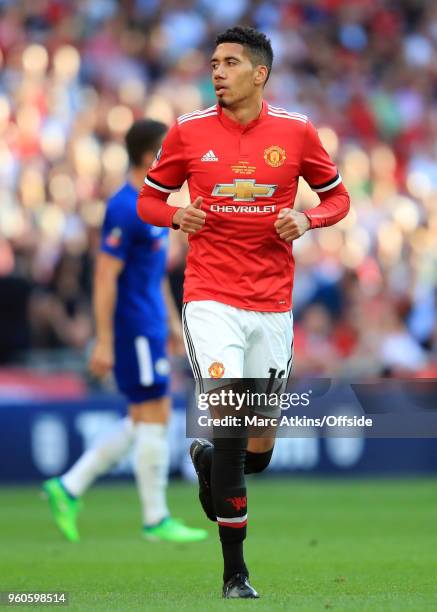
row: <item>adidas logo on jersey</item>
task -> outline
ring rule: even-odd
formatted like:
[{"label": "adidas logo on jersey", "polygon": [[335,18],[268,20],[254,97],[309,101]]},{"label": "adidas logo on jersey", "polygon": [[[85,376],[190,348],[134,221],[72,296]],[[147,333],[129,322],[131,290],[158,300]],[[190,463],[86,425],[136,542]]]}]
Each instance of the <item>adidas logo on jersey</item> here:
[{"label": "adidas logo on jersey", "polygon": [[211,149],[201,158],[201,161],[218,161],[218,158]]}]

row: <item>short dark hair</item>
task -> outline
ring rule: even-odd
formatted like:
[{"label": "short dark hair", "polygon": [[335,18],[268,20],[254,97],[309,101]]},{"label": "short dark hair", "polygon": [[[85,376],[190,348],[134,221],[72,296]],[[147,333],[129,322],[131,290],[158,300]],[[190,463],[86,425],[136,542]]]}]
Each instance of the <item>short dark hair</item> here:
[{"label": "short dark hair", "polygon": [[167,126],[161,122],[149,119],[142,119],[134,122],[125,135],[125,142],[130,164],[134,166],[141,166],[143,155],[148,152],[156,153],[160,145],[160,142],[167,130]]},{"label": "short dark hair", "polygon": [[216,46],[223,43],[235,43],[240,44],[247,49],[247,50],[253,65],[261,64],[267,66],[268,72],[266,82],[269,78],[273,62],[273,52],[270,39],[263,33],[251,27],[245,26],[235,26],[219,34],[216,38]]}]

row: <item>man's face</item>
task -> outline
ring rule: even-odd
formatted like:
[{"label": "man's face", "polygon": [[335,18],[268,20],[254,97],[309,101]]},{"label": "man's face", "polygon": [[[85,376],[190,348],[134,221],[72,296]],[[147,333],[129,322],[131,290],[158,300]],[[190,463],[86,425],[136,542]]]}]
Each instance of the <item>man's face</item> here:
[{"label": "man's face", "polygon": [[254,93],[257,87],[263,83],[262,71],[265,67],[253,66],[245,49],[241,44],[235,43],[222,43],[217,46],[211,59],[212,79],[219,105],[223,107],[230,107],[246,98],[250,98]]}]

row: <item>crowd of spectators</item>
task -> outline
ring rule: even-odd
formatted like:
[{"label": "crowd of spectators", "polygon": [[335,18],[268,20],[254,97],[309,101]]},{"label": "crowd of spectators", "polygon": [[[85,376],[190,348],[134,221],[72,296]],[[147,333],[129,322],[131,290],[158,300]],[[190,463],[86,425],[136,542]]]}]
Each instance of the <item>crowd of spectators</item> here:
[{"label": "crowd of spectators", "polygon": [[[90,298],[93,261],[106,199],[122,181],[128,164],[122,138],[133,119],[148,116],[170,124],[177,115],[215,103],[208,63],[216,32],[238,23],[255,26],[270,35],[275,53],[274,69],[265,94],[272,104],[307,114],[316,126],[326,147],[337,162],[352,199],[352,212],[337,227],[309,232],[293,245],[297,264],[294,300],[296,343],[296,372],[323,375],[370,375],[435,376],[437,369],[437,3],[429,0],[153,0],[0,0],[0,362],[16,361],[31,349],[67,348],[84,352],[92,336]],[[179,295],[186,247],[183,237],[173,231],[169,266],[175,294]],[[296,205],[302,209],[318,202],[316,197],[302,181]],[[186,202],[187,194],[175,198],[178,203]]]}]

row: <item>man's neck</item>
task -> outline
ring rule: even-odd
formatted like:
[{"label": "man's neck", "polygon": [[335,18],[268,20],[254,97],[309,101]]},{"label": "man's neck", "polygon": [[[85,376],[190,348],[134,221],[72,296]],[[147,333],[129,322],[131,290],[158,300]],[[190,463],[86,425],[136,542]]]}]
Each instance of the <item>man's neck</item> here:
[{"label": "man's neck", "polygon": [[261,112],[262,108],[262,98],[258,98],[249,104],[245,100],[245,104],[240,107],[230,108],[222,107],[223,112],[226,116],[242,125],[246,125],[258,118]]},{"label": "man's neck", "polygon": [[127,177],[129,182],[139,191],[144,184],[144,179],[146,174],[146,170],[143,167],[137,168],[132,167],[130,170]]}]

